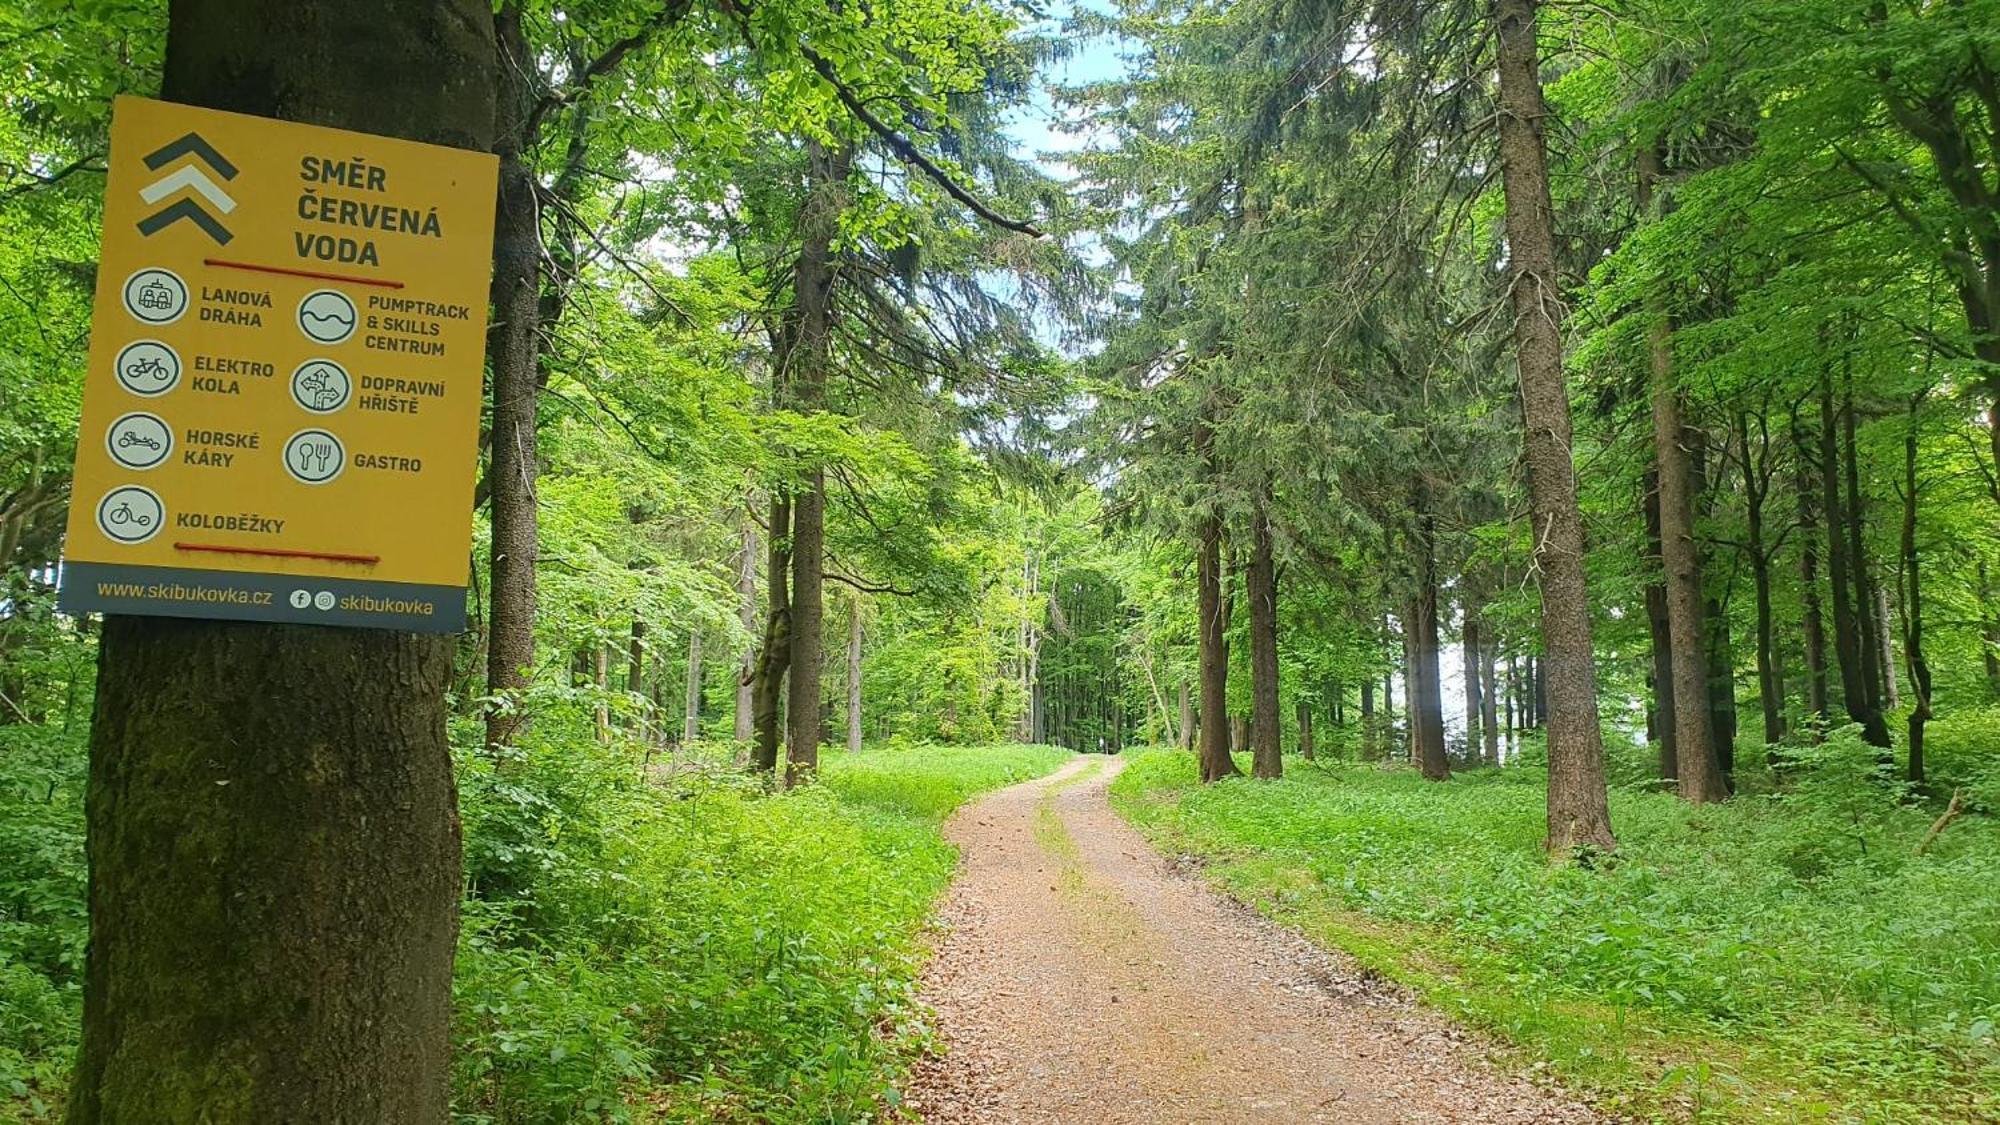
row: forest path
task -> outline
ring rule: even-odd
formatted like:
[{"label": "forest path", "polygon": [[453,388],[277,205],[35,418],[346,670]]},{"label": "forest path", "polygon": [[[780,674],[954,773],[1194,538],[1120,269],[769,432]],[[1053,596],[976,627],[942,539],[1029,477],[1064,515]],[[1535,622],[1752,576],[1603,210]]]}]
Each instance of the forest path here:
[{"label": "forest path", "polygon": [[1494,1070],[1463,1030],[1368,980],[1356,967],[1278,928],[1171,867],[1107,805],[1106,786],[1124,765],[1118,759],[1084,758],[1047,777],[994,793],[959,811],[946,828],[964,858],[943,914],[948,931],[924,977],[924,999],[936,1009],[946,1053],[921,1065],[905,1100],[933,1125],[1069,1123],[1084,1125],[1263,1122],[1585,1123],[1602,1120],[1590,1110]]}]

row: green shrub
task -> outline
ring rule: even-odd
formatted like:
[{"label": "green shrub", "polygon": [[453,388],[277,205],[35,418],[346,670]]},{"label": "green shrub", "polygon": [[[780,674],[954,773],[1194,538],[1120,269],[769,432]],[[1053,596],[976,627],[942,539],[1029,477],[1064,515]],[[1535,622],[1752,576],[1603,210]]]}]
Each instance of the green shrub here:
[{"label": "green shrub", "polygon": [[87,919],[83,816],[86,759],[80,735],[66,735],[52,727],[0,725],[0,1120],[35,1120],[54,1110],[77,1043]]}]

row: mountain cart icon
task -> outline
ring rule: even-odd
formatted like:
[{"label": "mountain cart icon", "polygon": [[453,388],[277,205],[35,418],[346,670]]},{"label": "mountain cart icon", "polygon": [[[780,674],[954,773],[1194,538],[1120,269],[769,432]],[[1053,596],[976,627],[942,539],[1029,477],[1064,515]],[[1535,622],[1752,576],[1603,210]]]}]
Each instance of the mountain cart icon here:
[{"label": "mountain cart icon", "polygon": [[161,444],[158,439],[131,430],[127,430],[119,434],[117,445],[122,448],[128,448],[134,446],[143,446],[156,452],[161,451]]}]

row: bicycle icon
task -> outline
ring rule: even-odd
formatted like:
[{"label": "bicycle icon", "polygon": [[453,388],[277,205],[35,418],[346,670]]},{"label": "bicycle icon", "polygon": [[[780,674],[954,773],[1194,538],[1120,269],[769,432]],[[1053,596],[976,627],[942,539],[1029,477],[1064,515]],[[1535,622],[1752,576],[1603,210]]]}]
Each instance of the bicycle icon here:
[{"label": "bicycle icon", "polygon": [[142,543],[154,536],[164,523],[164,506],[158,495],[141,486],[127,485],[113,489],[102,498],[97,509],[97,523],[101,531],[113,541],[128,545]]},{"label": "bicycle icon", "polygon": [[113,364],[114,373],[119,383],[129,392],[140,397],[156,397],[165,394],[177,385],[182,372],[180,357],[172,348],[157,340],[140,340],[128,345],[120,351]]}]

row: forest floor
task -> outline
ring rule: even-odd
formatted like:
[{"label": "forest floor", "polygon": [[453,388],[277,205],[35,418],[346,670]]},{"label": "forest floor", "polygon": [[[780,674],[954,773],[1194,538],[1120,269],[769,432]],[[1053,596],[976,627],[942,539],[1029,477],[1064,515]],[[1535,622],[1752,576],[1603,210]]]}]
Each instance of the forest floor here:
[{"label": "forest floor", "polygon": [[1583,1105],[1502,1071],[1477,1039],[1346,960],[1265,921],[1164,860],[1107,804],[1107,787],[1125,761],[1084,758],[1045,778],[998,791],[958,811],[946,833],[962,850],[962,868],[944,907],[945,934],[924,978],[923,997],[936,1011],[942,1051],[921,1064],[906,1095],[906,1103],[934,1125],[986,1122],[1276,1122],[1583,1123],[1602,1119]]}]

